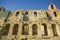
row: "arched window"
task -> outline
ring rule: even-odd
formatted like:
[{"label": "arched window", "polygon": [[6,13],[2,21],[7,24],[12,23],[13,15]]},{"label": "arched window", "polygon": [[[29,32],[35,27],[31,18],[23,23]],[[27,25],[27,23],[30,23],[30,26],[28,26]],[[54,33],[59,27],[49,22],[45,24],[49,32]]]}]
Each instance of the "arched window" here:
[{"label": "arched window", "polygon": [[0,7],[0,12],[3,8],[4,7]]},{"label": "arched window", "polygon": [[2,29],[2,35],[8,35],[9,30],[10,26],[10,24],[6,24]]},{"label": "arched window", "polygon": [[18,26],[18,24],[14,24],[13,31],[12,35],[17,35],[18,31],[19,24]]},{"label": "arched window", "polygon": [[16,14],[17,17],[19,15],[19,11],[17,11]]},{"label": "arched window", "polygon": [[54,7],[55,6],[51,5],[51,8],[54,9]]},{"label": "arched window", "polygon": [[29,29],[28,24],[23,24],[22,29],[22,35],[28,35]]},{"label": "arched window", "polygon": [[44,23],[43,22],[42,27],[43,31],[42,29],[42,35],[44,36],[48,35],[47,28],[46,24]]},{"label": "arched window", "polygon": [[5,8],[3,8],[3,13],[5,10]]},{"label": "arched window", "polygon": [[27,12],[23,15],[26,17],[28,17],[28,12]]},{"label": "arched window", "polygon": [[33,24],[32,27],[32,35],[38,35],[37,25],[35,24]]},{"label": "arched window", "polygon": [[34,12],[34,17],[37,17],[37,12]]},{"label": "arched window", "polygon": [[23,20],[25,21],[29,20],[28,16],[28,12],[26,12],[23,16]]},{"label": "arched window", "polygon": [[57,15],[55,11],[54,12],[54,16],[57,17]]},{"label": "arched window", "polygon": [[59,36],[57,35],[56,24],[55,24],[50,25],[52,26],[53,35],[55,36]]}]

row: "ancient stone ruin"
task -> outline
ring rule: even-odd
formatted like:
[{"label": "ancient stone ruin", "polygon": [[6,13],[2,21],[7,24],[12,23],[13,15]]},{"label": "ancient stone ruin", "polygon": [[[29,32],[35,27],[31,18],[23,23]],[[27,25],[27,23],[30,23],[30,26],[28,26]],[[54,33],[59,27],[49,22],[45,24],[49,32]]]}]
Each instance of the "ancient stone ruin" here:
[{"label": "ancient stone ruin", "polygon": [[13,12],[11,12],[2,7],[0,7],[0,40],[60,40],[60,10],[56,8],[57,7],[53,4],[51,4],[48,6],[48,10],[17,10]]}]

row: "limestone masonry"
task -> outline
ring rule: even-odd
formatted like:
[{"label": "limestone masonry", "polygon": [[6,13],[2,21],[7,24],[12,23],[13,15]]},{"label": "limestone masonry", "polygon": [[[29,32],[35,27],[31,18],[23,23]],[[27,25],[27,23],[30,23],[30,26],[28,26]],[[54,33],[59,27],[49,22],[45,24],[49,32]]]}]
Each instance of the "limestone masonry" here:
[{"label": "limestone masonry", "polygon": [[48,6],[48,10],[16,10],[13,12],[11,12],[2,7],[0,7],[0,40],[60,40],[60,10],[56,8],[57,7],[53,4],[51,4]]}]

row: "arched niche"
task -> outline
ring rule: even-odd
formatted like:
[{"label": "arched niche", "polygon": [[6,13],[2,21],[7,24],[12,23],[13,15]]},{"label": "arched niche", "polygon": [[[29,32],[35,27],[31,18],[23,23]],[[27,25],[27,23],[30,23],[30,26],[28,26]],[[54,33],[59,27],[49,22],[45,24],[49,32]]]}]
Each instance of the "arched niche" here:
[{"label": "arched niche", "polygon": [[42,23],[42,30],[43,28],[42,33],[43,36],[47,36],[48,35],[47,26],[45,23]]},{"label": "arched niche", "polygon": [[8,35],[9,30],[10,26],[10,24],[7,24],[2,28],[1,33],[2,31],[2,35]]},{"label": "arched niche", "polygon": [[22,27],[22,35],[28,35],[29,29],[29,28],[28,24],[23,24]]},{"label": "arched niche", "polygon": [[18,24],[14,24],[13,29],[12,35],[17,35],[18,34],[18,30],[19,26]]},{"label": "arched niche", "polygon": [[38,25],[34,24],[32,26],[32,35],[38,35],[38,31],[37,26]]}]

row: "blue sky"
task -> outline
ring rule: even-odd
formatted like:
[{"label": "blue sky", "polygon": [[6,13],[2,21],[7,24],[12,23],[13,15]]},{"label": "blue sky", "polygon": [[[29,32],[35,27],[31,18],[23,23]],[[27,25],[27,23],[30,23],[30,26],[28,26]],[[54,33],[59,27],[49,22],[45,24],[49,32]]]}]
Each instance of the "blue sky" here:
[{"label": "blue sky", "polygon": [[22,9],[31,10],[38,10],[42,9],[47,10],[48,9],[48,5],[52,3],[55,4],[58,9],[60,9],[60,0],[0,0],[0,6],[1,6],[7,9],[8,10],[12,11],[17,10],[24,10]]}]

